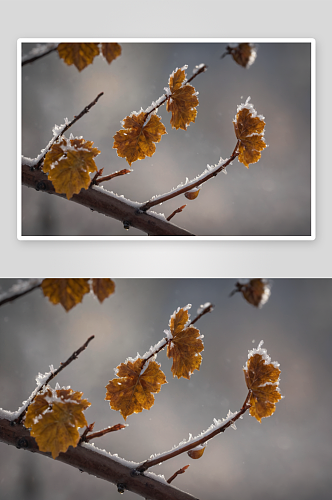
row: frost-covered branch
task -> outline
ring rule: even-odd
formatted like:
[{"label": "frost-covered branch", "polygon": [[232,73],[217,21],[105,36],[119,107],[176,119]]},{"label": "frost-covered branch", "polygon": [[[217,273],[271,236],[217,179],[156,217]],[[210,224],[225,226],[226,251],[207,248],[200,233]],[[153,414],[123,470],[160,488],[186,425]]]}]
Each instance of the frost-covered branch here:
[{"label": "frost-covered branch", "polygon": [[22,421],[26,413],[29,406],[33,401],[38,393],[54,378],[66,367],[73,361],[75,360],[82,351],[84,351],[90,342],[94,338],[94,334],[87,339],[87,341],[77,350],[63,363],[61,363],[58,369],[54,371],[52,365],[50,372],[43,374],[45,375],[39,374],[36,379],[37,383],[37,388],[33,392],[20,410],[21,410],[18,415],[15,419],[15,423],[18,424]]},{"label": "frost-covered branch", "polygon": [[23,56],[22,57],[22,66],[33,62],[45,56],[54,51],[56,51],[59,44],[57,43],[51,43],[47,44],[37,44],[37,46],[32,49],[29,53]]},{"label": "frost-covered branch", "polygon": [[[131,491],[149,500],[198,500],[197,498],[170,485],[166,481],[164,477],[148,472],[144,474],[137,473],[135,470],[138,464],[134,462],[127,461],[98,448],[88,443],[84,443],[75,448],[71,446],[65,453],[60,453],[56,460],[76,468],[91,475],[117,485],[118,489]],[[34,438],[30,436],[29,432],[22,424],[14,425],[10,416],[10,412],[0,411],[0,441],[6,444],[51,458],[51,453],[41,452]]]},{"label": "frost-covered branch", "polygon": [[204,172],[191,181],[186,180],[185,184],[181,183],[178,187],[167,193],[159,196],[155,196],[149,201],[144,204],[140,207],[140,210],[146,211],[156,205],[159,205],[173,198],[192,190],[193,189],[201,186],[201,185],[217,175],[219,173],[223,171],[225,172],[226,167],[240,154],[236,151],[237,147],[236,146],[230,158],[226,160],[221,159],[214,167],[208,165]]},{"label": "frost-covered branch", "polygon": [[233,413],[229,411],[227,418],[222,420],[214,419],[214,423],[205,431],[198,436],[194,438],[190,435],[188,441],[185,440],[171,450],[160,454],[155,455],[141,464],[137,468],[137,472],[143,472],[152,467],[181,454],[187,452],[207,443],[207,441],[213,438],[230,427],[236,428],[234,424],[250,407],[248,403],[250,392],[250,390],[240,411]]},{"label": "frost-covered branch", "polygon": [[28,165],[32,168],[39,170],[44,160],[46,155],[53,145],[58,139],[62,135],[71,127],[81,118],[90,111],[91,108],[97,103],[99,99],[104,93],[102,92],[97,95],[97,97],[89,104],[76,116],[69,122],[67,118],[65,118],[65,123],[59,126],[55,125],[53,129],[53,137],[48,144],[41,152],[36,158],[32,159],[22,156],[22,163]]},{"label": "frost-covered branch", "polygon": [[[94,186],[89,189],[83,190],[78,194],[74,194],[70,201],[75,202],[102,214],[113,218],[122,222],[125,227],[135,227],[152,236],[195,236],[194,234],[167,221],[163,214],[151,213],[145,213],[139,210],[141,203],[131,201],[106,190],[98,186]],[[29,164],[23,162],[22,167],[22,184],[40,191],[65,198],[64,194],[56,193],[53,184],[43,172],[39,170],[32,170]]]},{"label": "frost-covered branch", "polygon": [[33,279],[24,280],[24,281],[20,280],[16,283],[7,291],[0,294],[0,306],[4,304],[12,301],[16,299],[29,293],[35,289],[40,287],[42,279],[37,279],[33,278]]}]

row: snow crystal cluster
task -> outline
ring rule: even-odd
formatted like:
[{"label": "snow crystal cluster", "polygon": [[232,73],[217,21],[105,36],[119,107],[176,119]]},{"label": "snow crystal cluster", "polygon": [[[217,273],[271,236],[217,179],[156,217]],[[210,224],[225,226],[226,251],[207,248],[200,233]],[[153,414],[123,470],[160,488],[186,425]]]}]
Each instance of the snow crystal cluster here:
[{"label": "snow crystal cluster", "polygon": [[[257,112],[254,107],[249,101],[250,101],[251,97],[249,96],[244,104],[243,102],[242,104],[237,106],[237,115],[242,109],[246,109],[245,108],[249,110],[252,118],[258,117],[259,118],[262,120],[265,120],[265,117],[262,115],[257,115]],[[236,115],[233,121],[233,122],[237,123],[237,117]]]},{"label": "snow crystal cluster", "polygon": [[[257,354],[261,355],[263,360],[264,360],[264,364],[271,364],[275,367],[279,367],[280,365],[277,361],[272,362],[270,357],[267,353],[267,351],[265,348],[261,348],[265,341],[261,340],[258,345],[258,347],[251,350],[248,350],[248,360],[252,357],[256,354]],[[247,365],[246,365],[242,368],[247,371]]]}]

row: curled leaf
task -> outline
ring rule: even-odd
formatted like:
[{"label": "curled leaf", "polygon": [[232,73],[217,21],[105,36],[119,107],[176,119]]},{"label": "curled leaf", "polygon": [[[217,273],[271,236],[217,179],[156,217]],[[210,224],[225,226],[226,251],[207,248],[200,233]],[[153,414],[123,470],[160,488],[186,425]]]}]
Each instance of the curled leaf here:
[{"label": "curled leaf", "polygon": [[83,412],[91,404],[86,400],[81,400],[83,392],[75,392],[70,389],[64,389],[54,390],[47,386],[43,394],[37,395],[35,399],[28,408],[24,424],[26,428],[31,428],[30,434],[35,438],[38,445],[39,450],[45,452],[51,452],[54,459],[58,456],[60,452],[66,452],[69,446],[76,447],[80,439],[78,428],[88,425]]},{"label": "curled leaf", "polygon": [[170,76],[169,83],[169,87],[171,94],[167,100],[166,109],[172,113],[171,121],[170,122],[173,128],[186,130],[190,123],[195,121],[197,113],[196,107],[198,106],[199,102],[197,97],[197,93],[194,87],[189,84],[186,84],[186,77],[185,70],[187,68],[186,64],[183,68],[175,70]]},{"label": "curled leaf", "polygon": [[235,285],[236,287],[231,294],[232,295],[237,292],[241,292],[246,301],[256,307],[261,308],[268,300],[270,296],[271,292],[271,283],[266,279],[256,278],[251,280],[247,283],[243,284],[238,282]]},{"label": "curled leaf", "polygon": [[160,142],[162,135],[166,134],[166,129],[158,115],[154,114],[147,115],[144,111],[137,113],[133,113],[125,118],[122,123],[124,129],[119,131],[114,135],[114,141],[113,148],[117,150],[118,157],[126,158],[130,166],[135,161],[150,157],[154,154],[156,148],[155,143]]},{"label": "curled leaf", "polygon": [[226,46],[226,52],[220,57],[230,54],[233,58],[236,63],[243,67],[248,68],[253,64],[256,59],[257,55],[257,49],[255,45],[251,43],[241,43],[234,47]]},{"label": "curled leaf", "polygon": [[188,324],[189,321],[188,306],[185,308],[178,308],[171,317],[169,325],[172,338],[171,342],[167,345],[167,355],[169,358],[173,357],[173,364],[171,369],[174,377],[183,377],[189,379],[195,369],[199,370],[202,360],[200,352],[204,350],[204,346],[202,340],[203,337],[198,329]]},{"label": "curled leaf", "polygon": [[129,359],[122,363],[116,368],[115,372],[118,378],[111,380],[106,387],[107,390],[105,400],[109,401],[110,407],[114,410],[119,411],[125,420],[130,414],[142,412],[143,409],[149,410],[154,405],[154,398],[153,393],[158,393],[161,389],[161,385],[167,383],[165,375],[160,368],[161,365],[152,360],[144,365],[144,360],[138,357],[137,360]]},{"label": "curled leaf", "polygon": [[238,150],[239,152],[238,160],[248,168],[250,163],[256,163],[261,157],[261,151],[267,147],[264,141],[264,130],[265,124],[263,116],[258,115],[252,104],[249,103],[250,98],[249,96],[245,103],[237,107],[237,114],[233,122],[236,136],[239,142]]},{"label": "curled leaf", "polygon": [[274,412],[276,408],[276,404],[282,397],[279,391],[279,381],[280,371],[278,362],[271,362],[271,359],[266,350],[262,348],[263,342],[262,340],[256,349],[249,351],[248,358],[244,371],[246,384],[250,392],[250,415],[254,417],[261,423],[261,419],[271,416]]},{"label": "curled leaf", "polygon": [[83,189],[88,189],[91,182],[90,173],[98,170],[93,158],[101,152],[97,148],[92,147],[93,141],[86,141],[82,138],[72,138],[68,139],[63,136],[58,140],[60,141],[53,144],[49,152],[46,154],[42,170],[48,174],[48,178],[52,181],[54,188],[57,193],[65,193],[68,200],[76,193],[77,195]]}]

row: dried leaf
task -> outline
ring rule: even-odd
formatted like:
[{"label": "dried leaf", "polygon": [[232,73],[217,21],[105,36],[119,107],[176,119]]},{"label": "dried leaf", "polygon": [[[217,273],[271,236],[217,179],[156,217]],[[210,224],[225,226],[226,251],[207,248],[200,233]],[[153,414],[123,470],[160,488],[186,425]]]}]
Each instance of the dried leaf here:
[{"label": "dried leaf", "polygon": [[116,370],[116,374],[118,378],[111,380],[106,387],[107,390],[105,400],[108,400],[112,409],[120,412],[124,419],[133,413],[138,413],[145,409],[150,409],[154,403],[154,398],[153,393],[157,393],[161,390],[161,385],[167,383],[165,375],[160,368],[160,365],[154,361],[147,362],[142,370],[144,361],[141,357],[135,360],[128,359],[125,363],[121,363]]},{"label": "dried leaf", "polygon": [[243,67],[248,68],[253,64],[257,56],[257,52],[255,44],[250,43],[240,43],[239,45],[233,48],[227,46],[228,53],[231,54],[235,62]]},{"label": "dried leaf", "polygon": [[278,389],[280,371],[278,362],[271,362],[271,358],[267,355],[267,351],[261,347],[263,343],[262,340],[257,348],[249,352],[247,364],[244,370],[246,384],[251,393],[250,396],[250,415],[254,417],[261,423],[261,419],[272,415],[275,410],[275,405],[282,397]]},{"label": "dried leaf", "polygon": [[232,295],[237,292],[241,292],[245,300],[256,307],[261,308],[268,300],[270,296],[271,292],[271,284],[268,280],[260,278],[252,279],[247,283],[243,284],[244,283],[237,282],[235,286],[235,290],[232,291],[230,295]]},{"label": "dried leaf", "polygon": [[144,159],[146,156],[151,157],[154,153],[156,148],[155,143],[160,142],[162,135],[166,134],[166,128],[162,123],[160,117],[155,114],[147,115],[143,110],[140,114],[133,113],[125,118],[122,123],[124,129],[117,132],[114,136],[114,141],[113,148],[117,150],[118,157],[126,158],[126,159],[130,166],[134,161]]},{"label": "dried leaf", "polygon": [[66,310],[67,312],[77,304],[81,302],[84,295],[90,292],[89,279],[85,279],[81,278],[77,279],[71,278],[49,278],[42,281],[41,287],[45,296],[54,304],[60,303]]},{"label": "dried leaf", "polygon": [[68,66],[74,64],[79,71],[83,70],[86,67],[90,64],[92,64],[93,60],[99,53],[99,48],[98,43],[60,43],[57,48],[60,59],[61,57]]},{"label": "dried leaf", "polygon": [[175,70],[171,75],[169,81],[169,87],[172,95],[167,98],[166,109],[172,113],[171,121],[170,122],[173,128],[186,130],[190,123],[195,121],[197,113],[196,107],[198,106],[199,102],[197,97],[197,93],[194,87],[189,84],[185,84],[186,78],[185,70],[188,66],[184,66],[183,68]]},{"label": "dried leaf", "polygon": [[120,56],[122,51],[121,46],[117,43],[102,43],[101,46],[102,53],[103,55],[106,59],[109,64],[115,59],[119,56]]},{"label": "dried leaf", "polygon": [[258,115],[252,104],[249,104],[250,96],[245,103],[238,107],[236,116],[233,122],[236,136],[239,141],[239,145],[238,150],[240,154],[237,159],[248,168],[250,163],[255,163],[260,159],[261,155],[260,151],[266,148],[266,145],[264,141],[264,130],[265,124],[263,116]]},{"label": "dried leaf", "polygon": [[28,409],[24,425],[31,429],[30,433],[36,440],[39,450],[45,452],[51,452],[54,459],[58,456],[60,452],[66,452],[69,446],[76,447],[80,439],[78,428],[88,425],[83,412],[91,404],[86,400],[81,400],[83,392],[75,392],[70,389],[53,390],[48,387],[43,394],[37,395],[35,399]]},{"label": "dried leaf", "polygon": [[46,154],[43,166],[43,171],[48,174],[48,178],[51,180],[56,192],[65,194],[68,200],[76,193],[80,193],[81,189],[88,189],[91,182],[90,173],[98,170],[93,158],[101,152],[97,148],[92,147],[93,141],[86,141],[82,138],[67,139],[63,135],[59,142],[54,143],[50,151]]},{"label": "dried leaf", "polygon": [[92,288],[94,293],[97,297],[98,299],[101,303],[112,294],[114,293],[115,289],[115,285],[114,281],[108,278],[100,278],[102,279],[93,278],[92,281]]},{"label": "dried leaf", "polygon": [[171,317],[169,325],[173,337],[167,348],[167,355],[169,358],[173,357],[173,364],[171,369],[174,377],[183,377],[189,379],[195,369],[199,370],[202,359],[200,352],[204,350],[204,346],[201,338],[200,331],[196,328],[192,326],[184,326],[188,323],[189,317],[187,308],[179,308]]}]

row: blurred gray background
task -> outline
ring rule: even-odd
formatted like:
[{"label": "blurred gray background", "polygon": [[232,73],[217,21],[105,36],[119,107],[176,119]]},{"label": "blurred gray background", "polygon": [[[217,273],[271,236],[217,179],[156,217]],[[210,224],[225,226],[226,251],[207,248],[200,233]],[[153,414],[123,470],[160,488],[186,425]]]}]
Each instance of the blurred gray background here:
[{"label": "blurred gray background", "polygon": [[[80,73],[74,66],[67,66],[55,52],[22,68],[22,155],[35,158],[52,137],[52,126],[64,123],[64,118],[72,119],[103,90],[104,95],[90,113],[76,123],[69,132],[92,141],[102,151],[96,160],[97,168],[104,168],[104,175],[128,167],[126,160],[118,157],[113,145],[113,136],[121,127],[120,121],[132,112],[147,107],[162,94],[172,70],[187,64],[189,77],[196,64],[206,63],[209,70],[195,79],[193,85],[199,93],[198,116],[186,131],[171,129],[170,116],[163,105],[158,111],[168,132],[157,145],[154,156],[132,164],[132,174],[106,182],[103,187],[132,200],[142,202],[170,190],[188,177],[192,179],[219,160],[230,156],[236,143],[232,121],[238,106],[250,96],[257,112],[266,118],[265,138],[269,147],[263,151],[261,160],[247,169],[236,160],[227,170],[227,176],[221,174],[204,185],[197,199],[192,201],[179,197],[152,209],[167,216],[186,202],[187,208],[173,219],[174,223],[198,235],[209,236],[305,236],[311,235],[311,158],[311,124],[310,43],[258,43],[257,60],[248,70],[236,64],[230,56],[220,59],[228,43],[121,43],[123,54],[109,65],[100,56]],[[121,223],[68,201],[23,187],[22,194],[22,236],[81,236],[146,235],[137,229],[124,230]],[[23,53],[29,52],[36,44],[23,44]]]},{"label": "blurred gray background", "polygon": [[[95,440],[95,445],[129,460],[142,461],[154,453],[166,451],[191,434],[196,435],[209,427],[214,418],[226,417],[228,410],[235,411],[241,407],[247,392],[242,369],[247,360],[247,352],[262,340],[273,361],[279,361],[281,370],[281,391],[285,398],[278,403],[275,414],[259,423],[247,413],[237,424],[237,430],[229,429],[222,435],[210,441],[202,458],[196,461],[182,455],[150,470],[168,478],[179,468],[190,463],[189,469],[174,481],[174,485],[203,500],[229,499],[282,500],[289,498],[329,500],[331,490],[331,374],[330,361],[332,346],[332,281],[315,279],[273,279],[270,299],[260,311],[247,303],[239,293],[229,298],[236,279],[115,279],[116,292],[101,305],[92,295],[84,296],[83,303],[66,313],[62,306],[50,304],[39,289],[0,308],[0,407],[15,411],[35,387],[35,375],[49,371],[50,363],[57,367],[92,334],[96,336],[86,351],[56,378],[59,383],[82,392],[93,405],[85,412],[88,422],[96,422],[95,429],[123,422],[121,415],[110,409],[105,397],[105,386],[114,376],[113,368],[130,356],[143,353],[162,338],[170,316],[177,307],[192,303],[192,319],[201,304],[210,301],[215,305],[215,310],[201,319],[196,325],[204,336],[203,360],[200,371],[195,371],[190,380],[173,379],[170,370],[171,362],[162,351],[157,358],[169,381],[156,396],[153,409],[127,417],[127,429]],[[0,479],[2,500],[82,499],[116,500],[119,496],[114,486],[50,459],[0,444]],[[0,283],[3,292],[17,281],[1,279]],[[126,492],[124,498],[130,500],[139,499],[136,495]]]}]

